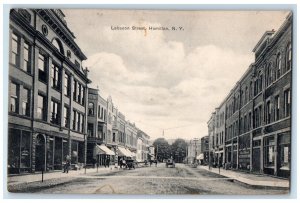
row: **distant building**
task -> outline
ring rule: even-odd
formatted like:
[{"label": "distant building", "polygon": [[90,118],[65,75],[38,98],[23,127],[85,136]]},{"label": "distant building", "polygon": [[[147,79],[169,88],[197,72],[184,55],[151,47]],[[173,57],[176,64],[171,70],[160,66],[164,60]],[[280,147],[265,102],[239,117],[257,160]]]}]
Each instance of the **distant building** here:
[{"label": "distant building", "polygon": [[201,154],[203,154],[203,161],[201,163],[205,165],[209,163],[209,136],[205,136],[200,139],[201,147]]},{"label": "distant building", "polygon": [[198,162],[197,161],[197,157],[201,154],[201,140],[197,138],[195,138],[191,140],[188,143],[187,156],[187,160],[189,164],[194,163]]}]

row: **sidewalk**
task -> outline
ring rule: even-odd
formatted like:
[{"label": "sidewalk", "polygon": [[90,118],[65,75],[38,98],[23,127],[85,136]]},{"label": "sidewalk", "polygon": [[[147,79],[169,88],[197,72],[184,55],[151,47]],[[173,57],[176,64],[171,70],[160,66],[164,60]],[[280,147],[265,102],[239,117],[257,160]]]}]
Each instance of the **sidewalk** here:
[{"label": "sidewalk", "polygon": [[[43,180],[57,179],[74,177],[77,176],[86,175],[94,173],[97,173],[97,168],[90,168],[86,169],[76,170],[70,170],[69,173],[64,173],[61,171],[55,171],[45,172],[43,175]],[[32,174],[10,175],[7,178],[7,185],[11,185],[11,184],[15,185],[23,183],[41,182],[42,180],[42,172]],[[113,166],[110,166],[110,168],[99,167],[98,169],[98,173],[108,173],[112,171],[116,171],[120,169],[118,169]]]},{"label": "sidewalk", "polygon": [[[259,187],[269,187],[280,188],[284,188],[288,189],[290,187],[289,184],[289,180],[273,177],[265,175],[250,174],[248,173],[230,170],[226,170],[222,168],[220,170],[220,175],[230,178],[234,179],[234,180],[245,184],[250,186]],[[196,168],[203,169],[209,171],[213,173],[219,174],[219,168],[213,168],[212,166],[210,170],[208,166],[201,166],[201,165]]]}]

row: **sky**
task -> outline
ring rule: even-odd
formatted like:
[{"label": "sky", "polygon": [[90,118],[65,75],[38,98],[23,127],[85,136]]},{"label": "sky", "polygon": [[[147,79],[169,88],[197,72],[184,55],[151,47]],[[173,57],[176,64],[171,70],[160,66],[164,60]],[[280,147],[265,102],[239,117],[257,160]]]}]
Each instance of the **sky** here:
[{"label": "sky", "polygon": [[[115,106],[132,122],[139,128],[148,134],[152,140],[163,136],[167,139],[183,138],[188,140],[202,137],[208,134],[207,123],[212,113],[224,99],[249,66],[254,60],[253,49],[265,31],[274,29],[276,31],[284,21],[289,11],[162,11],[122,10],[72,9],[63,9],[68,26],[76,36],[76,41],[88,58],[83,64],[90,70],[89,77],[92,81],[90,87],[99,88],[101,96],[106,98],[110,95]],[[113,30],[112,27],[126,27],[176,27],[178,30]]]}]

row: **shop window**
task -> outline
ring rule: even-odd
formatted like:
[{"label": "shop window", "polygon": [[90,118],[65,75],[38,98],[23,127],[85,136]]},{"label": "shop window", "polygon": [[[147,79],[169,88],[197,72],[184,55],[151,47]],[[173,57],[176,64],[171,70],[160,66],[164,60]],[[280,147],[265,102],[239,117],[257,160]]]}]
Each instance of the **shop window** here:
[{"label": "shop window", "polygon": [[268,137],[264,139],[264,166],[267,167],[274,167],[275,159],[275,141],[273,136],[269,137]]},{"label": "shop window", "polygon": [[13,33],[12,34],[11,55],[11,63],[17,67],[20,67],[20,37]]},{"label": "shop window", "polygon": [[291,155],[290,144],[290,133],[286,133],[284,134],[280,134],[279,137],[279,146],[278,150],[279,156],[279,169],[282,170],[290,170]]},{"label": "shop window", "polygon": [[21,157],[20,168],[30,168],[30,149],[31,137],[30,132],[24,131],[22,131],[21,144],[20,142]]},{"label": "shop window", "polygon": [[19,172],[20,164],[20,148],[21,130],[11,129],[9,130],[8,139],[8,169],[9,173],[17,173]]}]

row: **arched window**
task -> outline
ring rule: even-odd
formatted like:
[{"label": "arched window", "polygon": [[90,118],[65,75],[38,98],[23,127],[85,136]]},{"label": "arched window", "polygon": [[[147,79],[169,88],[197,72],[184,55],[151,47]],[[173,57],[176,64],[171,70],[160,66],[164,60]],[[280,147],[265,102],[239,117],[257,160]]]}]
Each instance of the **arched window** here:
[{"label": "arched window", "polygon": [[94,103],[90,102],[89,101],[88,110],[88,114],[91,116],[95,115],[94,114]]},{"label": "arched window", "polygon": [[63,46],[60,40],[56,38],[53,38],[52,43],[58,50],[60,53],[64,55],[64,51]]},{"label": "arched window", "polygon": [[289,43],[286,50],[286,71],[290,70],[292,65],[292,50],[291,43]]},{"label": "arched window", "polygon": [[276,78],[277,80],[280,76],[281,72],[281,55],[282,54],[278,53],[276,59]]}]

